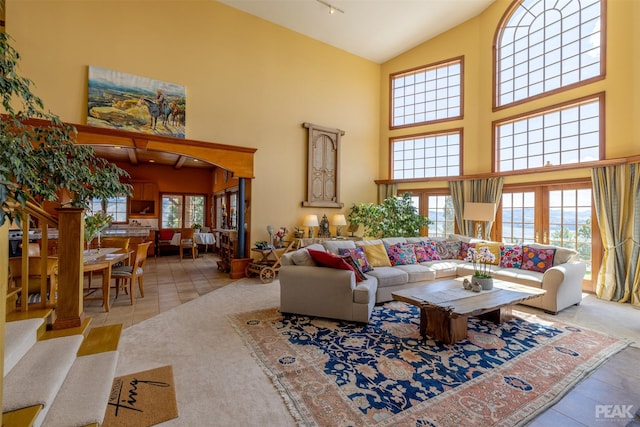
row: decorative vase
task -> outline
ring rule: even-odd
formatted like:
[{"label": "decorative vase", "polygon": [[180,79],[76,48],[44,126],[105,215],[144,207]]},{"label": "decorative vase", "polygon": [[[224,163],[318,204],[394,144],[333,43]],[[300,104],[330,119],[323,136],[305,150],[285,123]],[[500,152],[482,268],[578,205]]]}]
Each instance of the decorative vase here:
[{"label": "decorative vase", "polygon": [[476,283],[480,284],[482,290],[489,290],[493,288],[493,278],[487,278],[473,277],[473,282]]}]

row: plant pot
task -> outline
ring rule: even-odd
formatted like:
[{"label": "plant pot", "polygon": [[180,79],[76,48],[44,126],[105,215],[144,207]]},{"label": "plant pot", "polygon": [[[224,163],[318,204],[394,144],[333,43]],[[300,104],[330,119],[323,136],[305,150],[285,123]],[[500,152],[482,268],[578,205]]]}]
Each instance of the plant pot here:
[{"label": "plant pot", "polygon": [[477,283],[481,285],[482,290],[489,290],[493,288],[493,278],[487,278],[473,277],[472,279],[472,283]]}]

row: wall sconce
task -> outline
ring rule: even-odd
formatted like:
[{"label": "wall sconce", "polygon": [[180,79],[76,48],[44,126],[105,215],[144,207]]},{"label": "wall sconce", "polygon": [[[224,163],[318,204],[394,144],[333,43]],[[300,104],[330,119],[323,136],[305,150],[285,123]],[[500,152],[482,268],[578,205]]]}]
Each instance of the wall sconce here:
[{"label": "wall sconce", "polygon": [[464,207],[463,219],[473,221],[475,230],[475,234],[478,239],[486,239],[485,232],[485,223],[488,222],[493,221],[495,217],[496,203],[465,202]]},{"label": "wall sconce", "polygon": [[339,237],[341,236],[341,227],[347,225],[345,215],[341,214],[337,214],[332,217],[332,225],[336,226],[336,236]]},{"label": "wall sconce", "polygon": [[308,215],[304,217],[303,225],[309,227],[308,236],[309,238],[313,238],[314,233],[314,229],[313,228],[318,226],[319,224],[317,215]]}]

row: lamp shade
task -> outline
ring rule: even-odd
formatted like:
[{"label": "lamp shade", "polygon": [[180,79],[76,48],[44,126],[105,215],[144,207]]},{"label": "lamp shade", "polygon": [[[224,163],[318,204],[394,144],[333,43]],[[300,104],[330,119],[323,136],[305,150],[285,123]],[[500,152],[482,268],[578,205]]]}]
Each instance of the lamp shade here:
[{"label": "lamp shade", "polygon": [[318,219],[317,215],[308,215],[306,216],[305,216],[303,224],[305,226],[311,227],[315,227],[319,225]]},{"label": "lamp shade", "polygon": [[496,204],[494,203],[465,202],[464,207],[463,220],[483,221],[493,221],[495,217]]},{"label": "lamp shade", "polygon": [[332,225],[337,226],[342,226],[347,225],[345,215],[341,214],[337,214],[332,217]]}]

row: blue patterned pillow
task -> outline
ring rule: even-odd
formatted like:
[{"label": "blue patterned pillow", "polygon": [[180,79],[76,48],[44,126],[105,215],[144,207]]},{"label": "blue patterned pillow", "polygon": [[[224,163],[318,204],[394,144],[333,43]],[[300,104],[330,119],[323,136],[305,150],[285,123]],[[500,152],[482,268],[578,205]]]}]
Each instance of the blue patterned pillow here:
[{"label": "blue patterned pillow", "polygon": [[414,249],[418,263],[422,262],[426,262],[436,260],[440,260],[441,258],[434,242],[432,241],[423,241],[416,243]]},{"label": "blue patterned pillow", "polygon": [[555,249],[539,249],[526,246],[522,246],[523,260],[520,269],[540,272],[544,272],[553,266],[553,260],[555,253]]},{"label": "blue patterned pillow", "polygon": [[518,245],[505,245],[500,247],[501,253],[500,261],[498,266],[505,268],[520,268],[523,260],[522,247]]},{"label": "blue patterned pillow", "polygon": [[416,264],[417,262],[416,256],[413,244],[403,244],[399,243],[394,245],[389,246],[385,246],[388,256],[392,266],[401,265]]}]

